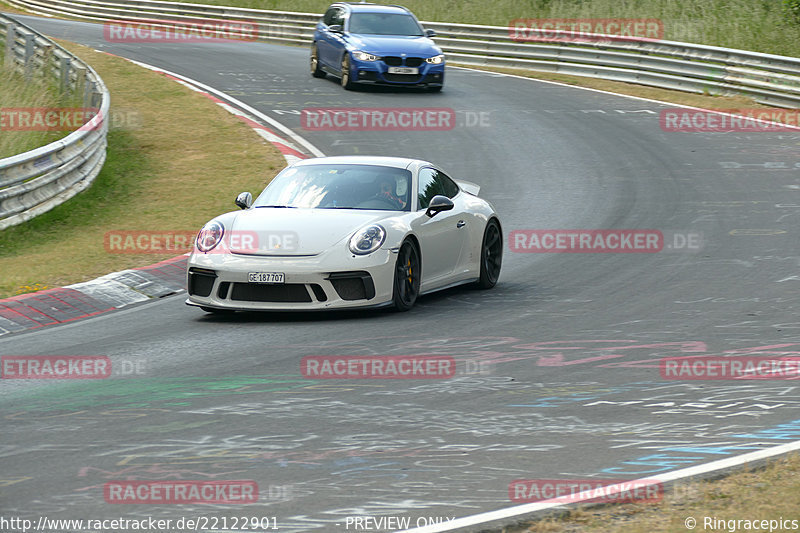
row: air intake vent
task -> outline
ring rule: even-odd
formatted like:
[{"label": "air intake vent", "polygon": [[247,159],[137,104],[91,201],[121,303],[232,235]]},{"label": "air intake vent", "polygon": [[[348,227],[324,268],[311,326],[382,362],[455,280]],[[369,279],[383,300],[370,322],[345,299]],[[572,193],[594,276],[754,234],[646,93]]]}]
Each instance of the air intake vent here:
[{"label": "air intake vent", "polygon": [[311,302],[312,300],[306,288],[305,284],[262,284],[240,283],[233,283],[230,299],[237,301],[270,302]]},{"label": "air intake vent", "polygon": [[217,276],[213,270],[199,269],[193,268],[189,270],[188,277],[188,291],[190,295],[194,295],[202,297],[208,297],[211,293],[214,282]]},{"label": "air intake vent", "polygon": [[365,271],[354,271],[350,272],[341,272],[331,273],[328,278],[341,299],[346,300],[353,300],[372,299],[375,295],[374,283],[369,273]]}]

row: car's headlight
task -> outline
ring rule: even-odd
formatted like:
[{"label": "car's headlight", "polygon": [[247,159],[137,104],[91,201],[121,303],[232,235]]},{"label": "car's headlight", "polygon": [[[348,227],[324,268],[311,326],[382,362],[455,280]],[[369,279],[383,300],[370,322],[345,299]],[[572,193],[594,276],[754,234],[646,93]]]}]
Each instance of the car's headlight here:
[{"label": "car's headlight", "polygon": [[426,58],[425,62],[432,64],[439,64],[443,63],[445,58],[444,54],[441,54],[430,58]]},{"label": "car's headlight", "polygon": [[196,241],[197,248],[202,252],[208,252],[217,246],[221,241],[224,234],[224,226],[219,222],[215,221],[211,221],[204,226],[198,234]]},{"label": "car's headlight", "polygon": [[357,50],[352,52],[353,57],[358,60],[363,61],[376,61],[380,58],[378,56],[362,51]]},{"label": "car's headlight", "polygon": [[386,236],[386,231],[381,225],[373,224],[358,231],[352,236],[349,242],[349,248],[352,253],[359,255],[365,255],[375,251],[384,243]]}]

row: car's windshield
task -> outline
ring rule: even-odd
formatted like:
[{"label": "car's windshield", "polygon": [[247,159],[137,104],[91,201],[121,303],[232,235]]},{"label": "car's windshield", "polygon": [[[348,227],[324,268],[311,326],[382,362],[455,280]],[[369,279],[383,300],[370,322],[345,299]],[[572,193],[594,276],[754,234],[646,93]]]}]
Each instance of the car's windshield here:
[{"label": "car's windshield", "polygon": [[407,14],[395,13],[354,13],[350,15],[349,32],[357,34],[393,35],[402,36],[423,36],[423,30],[413,17]]},{"label": "car's windshield", "polygon": [[252,205],[257,208],[283,207],[334,209],[360,209],[410,211],[411,172],[405,169],[375,165],[347,164],[317,164],[287,168],[274,178]]}]

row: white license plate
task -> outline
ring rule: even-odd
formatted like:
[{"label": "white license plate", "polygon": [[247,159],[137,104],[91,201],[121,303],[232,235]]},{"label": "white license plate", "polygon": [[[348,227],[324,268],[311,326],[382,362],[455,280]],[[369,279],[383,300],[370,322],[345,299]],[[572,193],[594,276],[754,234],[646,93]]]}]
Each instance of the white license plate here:
[{"label": "white license plate", "polygon": [[388,67],[388,73],[393,74],[418,74],[418,68],[410,67]]},{"label": "white license plate", "polygon": [[248,282],[251,283],[278,284],[283,284],[285,281],[285,274],[281,272],[250,272],[248,275]]}]

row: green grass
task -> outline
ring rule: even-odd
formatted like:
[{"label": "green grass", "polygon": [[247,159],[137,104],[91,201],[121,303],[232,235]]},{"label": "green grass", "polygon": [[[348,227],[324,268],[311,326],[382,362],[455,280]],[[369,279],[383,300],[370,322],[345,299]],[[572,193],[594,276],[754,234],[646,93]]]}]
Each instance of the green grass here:
[{"label": "green grass", "polygon": [[55,243],[63,236],[65,228],[76,231],[97,225],[112,224],[124,218],[133,194],[141,191],[146,182],[139,178],[153,172],[152,165],[141,145],[130,132],[123,130],[111,130],[108,135],[107,157],[103,167],[91,187],[67,202],[23,224],[10,227],[0,232],[0,258],[8,258],[16,256],[30,249]]},{"label": "green grass", "polygon": [[[489,2],[482,0],[405,0],[399,3],[411,9],[420,20],[490,25],[507,27],[512,20],[523,18],[656,18],[664,22],[664,39],[705,44],[792,56],[800,56],[800,10],[793,14],[786,5],[797,4],[796,0],[547,0],[496,0]],[[331,2],[327,0],[194,0],[193,3],[300,12],[322,13]]]},{"label": "green grass", "polygon": [[0,231],[0,298],[44,288],[61,286],[87,280],[118,270],[146,265],[177,255],[175,251],[156,254],[118,254],[105,249],[104,236],[110,230],[154,232],[197,231],[209,218],[234,209],[233,198],[244,189],[256,193],[286,164],[279,152],[253,132],[251,128],[203,96],[164,77],[117,58],[68,43],[68,48],[94,67],[112,93],[112,118],[118,112],[135,119],[116,124],[109,133],[107,159],[92,187],[54,209],[23,224]]},{"label": "green grass", "polygon": [[[74,99],[60,95],[53,83],[39,81],[35,82],[27,82],[23,76],[15,71],[5,66],[0,66],[0,108],[38,108],[75,107],[76,103]],[[45,145],[67,135],[70,131],[19,131],[14,129],[10,116],[8,114],[0,125],[0,158],[10,157]],[[0,48],[0,62],[4,56],[4,48]]]}]

